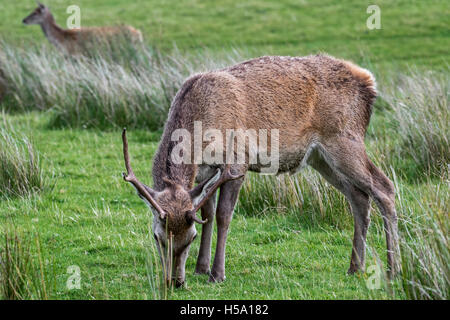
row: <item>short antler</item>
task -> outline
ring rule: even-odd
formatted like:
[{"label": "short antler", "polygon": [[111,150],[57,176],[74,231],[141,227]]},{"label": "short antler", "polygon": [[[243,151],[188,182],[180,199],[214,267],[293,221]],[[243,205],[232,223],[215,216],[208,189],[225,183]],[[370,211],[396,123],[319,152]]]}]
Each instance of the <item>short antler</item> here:
[{"label": "short antler", "polygon": [[166,213],[164,211],[159,205],[153,198],[147,190],[145,186],[137,179],[131,167],[130,162],[128,150],[128,144],[126,136],[126,128],[124,128],[122,135],[123,145],[123,149],[126,171],[127,169],[127,173],[123,173],[124,180],[132,184],[138,192],[140,196],[146,199],[158,212],[162,220],[166,217]]}]

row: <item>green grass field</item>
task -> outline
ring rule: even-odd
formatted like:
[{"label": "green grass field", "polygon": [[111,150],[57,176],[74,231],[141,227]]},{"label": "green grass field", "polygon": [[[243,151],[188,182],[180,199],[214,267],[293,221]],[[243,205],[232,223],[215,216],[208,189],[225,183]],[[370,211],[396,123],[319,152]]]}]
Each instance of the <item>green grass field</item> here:
[{"label": "green grass field", "polygon": [[[145,41],[165,50],[171,50],[174,44],[183,51],[201,50],[207,48],[218,50],[233,47],[242,47],[250,50],[256,55],[274,54],[299,56],[321,51],[357,62],[369,60],[373,63],[385,65],[391,67],[400,64],[438,67],[448,62],[450,42],[448,18],[450,6],[447,0],[436,0],[357,1],[351,0],[340,1],[324,0],[318,1],[296,0],[272,1],[260,1],[254,0],[242,2],[233,0],[203,1],[192,0],[182,1],[170,0],[166,1],[142,0],[131,1],[119,0],[58,0],[49,0],[45,2],[50,6],[59,24],[65,27],[67,16],[66,7],[73,4],[80,5],[82,26],[129,24],[141,29],[144,35]],[[35,1],[5,2],[0,3],[0,34],[10,40],[21,43],[31,40],[44,41],[44,36],[38,26],[24,26],[21,21],[34,9]],[[366,8],[374,3],[381,8],[381,29],[367,30],[366,21],[369,16],[366,12]]]},{"label": "green grass field", "polygon": [[[413,297],[405,290],[406,282],[421,279],[413,270],[389,284],[382,280],[380,289],[370,290],[366,284],[372,274],[346,275],[351,253],[353,225],[349,209],[344,199],[314,173],[306,170],[302,194],[306,197],[304,202],[267,200],[269,193],[253,194],[244,189],[231,225],[227,244],[226,281],[219,284],[209,284],[206,276],[193,275],[200,240],[194,242],[186,266],[186,287],[182,289],[160,287],[159,263],[151,231],[152,215],[122,178],[123,164],[120,133],[124,120],[97,127],[82,124],[75,113],[68,116],[64,125],[52,125],[55,111],[70,107],[77,100],[51,99],[36,94],[40,77],[26,73],[41,68],[37,63],[35,69],[21,68],[21,78],[37,78],[31,82],[17,80],[1,106],[0,127],[28,137],[39,154],[47,183],[42,191],[23,197],[9,195],[0,197],[0,233],[18,232],[19,239],[30,239],[31,268],[25,272],[30,278],[22,298],[83,299],[385,299],[403,299]],[[437,230],[443,230],[444,245],[432,250],[422,243],[433,227],[427,224],[421,238],[405,237],[405,246],[430,252],[436,251],[447,269],[433,269],[429,278],[439,279],[435,294],[421,298],[449,298],[448,249],[448,215],[449,201],[448,164],[448,68],[450,41],[449,1],[315,1],[299,0],[277,1],[147,1],[103,0],[87,1],[47,0],[59,24],[64,26],[66,6],[80,4],[83,26],[130,24],[142,30],[146,44],[158,49],[161,55],[197,56],[194,70],[217,64],[206,62],[197,66],[205,52],[221,63],[223,54],[237,49],[245,57],[270,54],[301,55],[323,52],[355,61],[375,71],[382,94],[376,104],[366,142],[369,154],[396,184],[401,229],[407,235],[412,222],[422,223],[427,216],[436,217]],[[34,0],[16,3],[3,1],[0,5],[0,37],[11,47],[27,48],[30,44],[48,44],[39,27],[22,25],[21,21],[34,7]],[[130,151],[137,176],[149,183],[152,157],[158,144],[162,129],[147,130],[145,122],[129,132]],[[367,266],[385,263],[385,244],[380,212],[372,205],[372,224],[369,230]],[[408,87],[404,79],[395,79],[397,71],[408,74],[410,69],[417,69],[420,87],[420,78],[428,69],[434,72],[427,79],[442,78],[441,86],[430,85],[429,95],[438,97],[433,99],[421,96],[413,85]],[[425,119],[414,128],[407,120],[403,123],[394,99],[397,88],[406,88],[400,101],[418,100],[411,119]],[[376,3],[381,9],[381,30],[368,30],[366,7]],[[81,269],[81,289],[68,290],[66,284],[71,275],[66,269],[74,265]],[[163,81],[181,80],[189,74],[190,67],[168,77]],[[437,106],[428,118],[419,108]],[[173,94],[173,90],[163,87],[154,95]],[[119,103],[126,108],[128,100],[124,97]],[[48,74],[63,72],[49,68]]]},{"label": "green grass field", "polygon": [[[151,214],[135,193],[121,178],[122,166],[121,141],[116,132],[98,132],[78,130],[48,130],[43,128],[42,116],[34,114],[23,117],[12,117],[14,127],[32,137],[37,149],[45,156],[45,165],[52,164],[58,177],[53,191],[27,200],[17,199],[0,202],[2,225],[13,224],[23,231],[39,231],[46,257],[50,260],[56,280],[56,289],[53,293],[54,298],[79,298],[83,299],[118,298],[152,298],[152,291],[147,280],[146,258],[157,262],[148,246],[153,245],[152,234],[149,230],[152,219]],[[208,284],[206,276],[194,276],[195,260],[198,251],[199,241],[195,241],[187,264],[187,289],[174,290],[170,297],[176,299],[227,299],[231,298],[272,299],[332,299],[336,298],[353,299],[368,298],[372,294],[386,294],[367,291],[363,277],[346,276],[351,249],[352,227],[341,230],[328,225],[314,227],[302,222],[301,216],[297,212],[281,215],[268,212],[267,217],[249,216],[236,214],[233,220],[228,242],[227,263],[227,280],[220,284]],[[148,177],[152,155],[157,146],[158,136],[144,131],[133,131],[130,135],[130,151],[133,155],[137,176]],[[69,291],[65,287],[69,275],[66,270],[69,265],[80,265],[82,278],[82,289]],[[383,255],[384,241],[381,225],[374,225],[371,229],[369,244]]]}]

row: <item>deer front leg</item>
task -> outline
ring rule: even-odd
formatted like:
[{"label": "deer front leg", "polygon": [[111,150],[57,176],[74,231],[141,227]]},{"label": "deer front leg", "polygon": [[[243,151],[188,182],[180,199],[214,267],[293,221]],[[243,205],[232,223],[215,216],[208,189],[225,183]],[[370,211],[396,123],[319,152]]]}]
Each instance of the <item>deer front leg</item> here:
[{"label": "deer front leg", "polygon": [[239,179],[227,182],[221,186],[217,211],[216,215],[218,232],[215,256],[213,265],[209,281],[212,282],[221,282],[225,280],[225,252],[226,242],[229,225],[231,221],[234,209],[244,177]]},{"label": "deer front leg", "polygon": [[203,225],[202,228],[201,240],[200,247],[195,270],[195,274],[209,274],[210,272],[211,248],[211,244],[213,228],[213,224],[216,206],[216,193],[214,193],[203,206],[201,210],[202,220],[208,219],[208,222]]}]

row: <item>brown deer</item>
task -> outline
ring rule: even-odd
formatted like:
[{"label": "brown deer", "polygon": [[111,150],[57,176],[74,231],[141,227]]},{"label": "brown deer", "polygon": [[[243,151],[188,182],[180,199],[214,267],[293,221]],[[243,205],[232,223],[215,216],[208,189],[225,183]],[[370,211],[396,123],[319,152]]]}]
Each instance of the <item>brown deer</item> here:
[{"label": "brown deer", "polygon": [[[179,287],[185,281],[185,264],[189,249],[196,236],[195,222],[202,224],[202,235],[196,269],[196,274],[209,274],[211,282],[219,282],[225,280],[225,249],[228,230],[242,182],[247,171],[261,172],[265,166],[262,162],[250,163],[250,139],[245,138],[245,162],[235,163],[234,135],[221,151],[226,155],[226,163],[196,162],[192,153],[196,149],[204,152],[209,145],[203,141],[197,146],[194,138],[199,122],[204,133],[208,129],[217,130],[225,136],[230,129],[279,130],[279,136],[270,135],[270,139],[278,143],[277,167],[277,174],[287,172],[294,173],[306,165],[312,166],[332,185],[344,194],[349,201],[354,219],[354,235],[349,274],[364,270],[365,260],[365,243],[369,222],[370,197],[374,199],[383,216],[386,238],[389,275],[393,275],[398,269],[397,217],[394,202],[394,186],[382,171],[373,164],[366,154],[364,139],[376,94],[375,81],[370,72],[350,62],[323,55],[304,57],[263,57],[251,60],[220,70],[194,75],[186,81],[173,100],[158,150],[154,158],[152,171],[154,187],[150,188],[137,180],[131,168],[125,129],[123,133],[124,154],[127,172],[123,177],[135,187],[139,195],[149,206],[154,213],[153,230],[167,279],[172,279]],[[180,141],[177,132],[181,129],[189,133],[193,147],[181,149],[189,161],[175,161]],[[214,215],[216,215],[218,234],[214,261],[210,272],[211,242]],[[264,150],[271,153],[277,151],[271,145]],[[216,191],[220,186],[220,193],[216,208]],[[200,208],[202,219],[195,216]]]},{"label": "brown deer", "polygon": [[90,46],[108,42],[123,37],[135,43],[143,41],[142,32],[130,26],[87,27],[72,29],[63,29],[56,24],[55,20],[48,7],[38,2],[38,6],[30,15],[23,19],[23,23],[27,25],[37,24],[40,25],[45,35],[50,42],[58,48],[70,54],[75,54],[84,53],[89,50]]}]

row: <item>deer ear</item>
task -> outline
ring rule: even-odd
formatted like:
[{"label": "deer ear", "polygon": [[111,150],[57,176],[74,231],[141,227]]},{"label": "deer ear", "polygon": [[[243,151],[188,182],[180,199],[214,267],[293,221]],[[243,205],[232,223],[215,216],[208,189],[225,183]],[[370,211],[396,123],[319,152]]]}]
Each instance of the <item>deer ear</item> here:
[{"label": "deer ear", "polygon": [[217,169],[217,171],[215,175],[205,182],[203,182],[198,185],[193,189],[192,189],[190,193],[192,201],[193,207],[196,208],[197,206],[203,199],[207,194],[209,189],[218,181],[221,175],[221,173],[220,169]]}]

